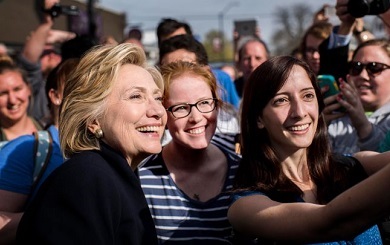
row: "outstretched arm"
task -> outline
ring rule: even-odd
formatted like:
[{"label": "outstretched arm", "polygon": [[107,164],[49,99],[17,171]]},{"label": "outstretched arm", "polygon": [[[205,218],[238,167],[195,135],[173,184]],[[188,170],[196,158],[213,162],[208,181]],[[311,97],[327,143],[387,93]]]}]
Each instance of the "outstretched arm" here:
[{"label": "outstretched arm", "polygon": [[27,38],[22,53],[23,57],[31,63],[37,63],[44,49],[46,44],[46,40],[48,39],[50,32],[51,29],[53,25],[53,21],[50,15],[46,14],[45,14],[43,22],[39,24],[39,26],[32,32],[30,34]]},{"label": "outstretched arm", "polygon": [[344,192],[338,196],[326,205],[320,205],[308,203],[282,203],[276,202],[263,195],[256,195],[243,197],[233,203],[228,212],[228,218],[234,228],[241,233],[253,237],[259,237],[276,241],[303,242],[315,242],[348,239],[359,234],[376,223],[382,218],[387,216],[390,212],[390,195],[388,195],[390,172],[390,163],[384,167],[384,168],[365,180]]}]

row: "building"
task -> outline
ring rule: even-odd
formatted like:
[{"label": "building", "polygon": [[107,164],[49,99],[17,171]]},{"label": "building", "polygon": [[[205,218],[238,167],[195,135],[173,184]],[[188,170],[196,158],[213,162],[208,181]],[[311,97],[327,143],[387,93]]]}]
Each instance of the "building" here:
[{"label": "building", "polygon": [[[4,43],[8,47],[11,52],[17,52],[22,48],[25,41],[30,32],[34,30],[39,24],[39,14],[35,7],[38,0],[0,0],[0,43]],[[120,13],[99,7],[99,5],[94,3],[95,7],[92,12],[95,16],[96,29],[96,33],[99,38],[109,35],[113,36],[118,42],[124,39],[124,31],[126,27],[126,17],[125,13]],[[79,10],[80,15],[74,16],[62,14],[55,18],[55,23],[53,29],[63,30],[68,31],[83,32],[89,33],[88,8],[88,0],[61,0],[61,6],[76,6]]]}]

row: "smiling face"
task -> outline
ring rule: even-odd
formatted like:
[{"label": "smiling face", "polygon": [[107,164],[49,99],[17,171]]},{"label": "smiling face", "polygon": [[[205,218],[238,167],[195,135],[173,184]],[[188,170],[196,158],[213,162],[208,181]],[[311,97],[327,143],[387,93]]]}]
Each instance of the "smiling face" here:
[{"label": "smiling face", "polygon": [[29,103],[29,97],[31,96],[31,92],[27,84],[23,80],[22,76],[18,71],[8,70],[0,74],[0,118],[2,126],[13,124],[18,121],[27,116],[27,111]]},{"label": "smiling face", "polygon": [[258,127],[261,129],[266,128],[272,145],[279,153],[286,152],[295,151],[300,149],[309,147],[314,137],[318,122],[319,109],[316,95],[312,84],[306,72],[302,67],[295,65],[292,70],[290,75],[282,87],[264,108],[262,115],[258,120]]},{"label": "smiling face", "polygon": [[[390,69],[383,70],[380,74],[374,75],[369,75],[366,69],[363,69],[360,75],[352,76],[352,80],[353,80],[358,90],[362,102],[365,110],[370,111],[374,111],[390,101]],[[360,49],[356,54],[352,60],[361,62],[365,64],[371,62],[379,62],[390,66],[390,58],[388,54],[379,46],[375,45],[370,45]]]},{"label": "smiling face", "polygon": [[[194,107],[191,107],[191,113],[186,117],[177,119],[168,111],[168,121],[167,126],[172,137],[173,143],[187,148],[198,149],[202,149],[207,147],[216,129],[217,121],[217,109],[207,113],[202,113]],[[186,103],[194,104],[201,100],[213,98],[211,90],[209,86],[202,77],[191,74],[184,73],[171,81],[169,88],[169,98],[166,99],[165,103],[165,107],[168,108],[174,105]]]},{"label": "smiling face", "polygon": [[110,94],[107,98],[106,112],[103,117],[99,122],[104,134],[103,141],[115,149],[121,151],[130,163],[135,157],[142,158],[151,154],[159,153],[162,150],[160,141],[163,134],[167,118],[165,109],[162,104],[162,98],[163,92],[158,88],[151,75],[144,68],[130,64],[126,64],[119,69],[118,76],[115,80]]}]

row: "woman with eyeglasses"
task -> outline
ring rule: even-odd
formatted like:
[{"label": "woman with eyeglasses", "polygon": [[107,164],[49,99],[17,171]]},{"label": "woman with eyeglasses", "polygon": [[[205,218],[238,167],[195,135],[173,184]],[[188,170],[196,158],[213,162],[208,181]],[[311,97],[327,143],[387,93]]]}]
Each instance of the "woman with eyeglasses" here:
[{"label": "woman with eyeglasses", "polygon": [[216,130],[218,113],[224,104],[218,97],[218,90],[216,80],[211,71],[203,66],[188,62],[178,61],[161,67],[165,85],[164,98],[164,103],[168,116],[167,127],[172,137],[171,141],[163,147],[162,152],[149,158],[139,171],[141,183],[144,192],[156,226],[159,243],[187,244],[193,242],[197,244],[230,244],[231,228],[227,218],[227,209],[230,202],[229,194],[240,157],[221,145],[210,143]]},{"label": "woman with eyeglasses", "polygon": [[377,151],[381,142],[385,137],[386,134],[390,129],[390,41],[383,39],[373,39],[359,45],[354,52],[350,65],[349,73],[346,81],[339,79],[341,93],[335,98],[340,105],[345,108],[346,116],[340,118],[331,122],[328,128],[331,139],[334,152],[348,154],[352,154],[361,150],[372,150]]}]

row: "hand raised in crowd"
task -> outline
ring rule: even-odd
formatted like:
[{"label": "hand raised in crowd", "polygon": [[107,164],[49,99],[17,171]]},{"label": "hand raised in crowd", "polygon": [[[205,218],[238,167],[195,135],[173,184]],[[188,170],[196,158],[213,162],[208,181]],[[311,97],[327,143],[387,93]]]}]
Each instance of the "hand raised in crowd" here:
[{"label": "hand raised in crowd", "polygon": [[331,5],[328,4],[324,4],[322,8],[315,13],[313,17],[313,23],[324,21],[328,21],[329,20],[329,16],[326,15],[325,10],[325,9]]},{"label": "hand raised in crowd", "polygon": [[363,106],[357,89],[350,75],[347,75],[347,81],[345,81],[341,78],[339,79],[340,87],[340,93],[337,97],[337,100],[341,106],[345,108],[347,114],[349,115],[352,125],[356,128],[359,138],[364,138],[368,136],[372,129],[372,125],[368,120]]},{"label": "hand raised in crowd", "polygon": [[[340,103],[337,103],[337,98],[340,94],[336,94],[327,97],[323,99],[325,106],[325,107],[323,111],[324,118],[327,125],[329,125],[331,121],[339,118],[344,116],[345,114],[344,112],[340,111],[342,107]],[[321,87],[321,93],[323,94],[329,90],[329,86],[325,86]]]},{"label": "hand raised in crowd", "polygon": [[355,24],[355,17],[354,17],[349,13],[348,8],[348,1],[350,0],[337,0],[336,5],[336,14],[341,22],[339,27],[338,34],[347,35],[352,32],[353,29]]},{"label": "hand raised in crowd", "polygon": [[[345,113],[339,110],[343,107],[337,102],[338,93],[325,98],[324,100],[325,106],[325,107],[322,113],[324,114],[324,118],[327,125],[329,125],[331,121],[332,121],[345,115]],[[328,89],[324,87],[322,88],[321,89],[322,94],[323,93]]]},{"label": "hand raised in crowd", "polygon": [[72,32],[65,31],[59,30],[53,30],[53,29],[49,31],[49,34],[46,40],[46,43],[51,44],[62,43],[72,39],[76,37],[76,34]]}]

